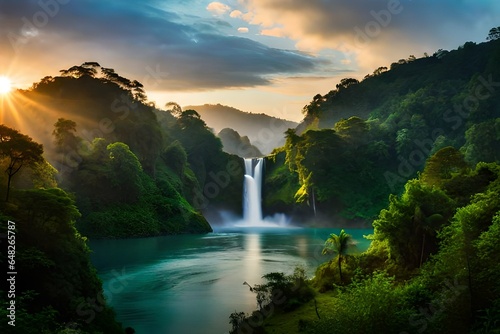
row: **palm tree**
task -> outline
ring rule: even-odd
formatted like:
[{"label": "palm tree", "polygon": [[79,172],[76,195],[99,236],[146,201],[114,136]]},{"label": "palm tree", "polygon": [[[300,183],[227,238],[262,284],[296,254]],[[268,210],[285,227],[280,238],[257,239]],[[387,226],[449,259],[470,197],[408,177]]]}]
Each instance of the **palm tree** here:
[{"label": "palm tree", "polygon": [[345,233],[344,229],[342,229],[338,236],[334,233],[330,234],[329,238],[325,242],[324,247],[322,253],[323,255],[328,254],[337,254],[338,258],[338,263],[340,279],[341,283],[343,281],[341,264],[343,260],[345,255],[347,255],[348,250],[354,246],[353,237],[349,234]]}]

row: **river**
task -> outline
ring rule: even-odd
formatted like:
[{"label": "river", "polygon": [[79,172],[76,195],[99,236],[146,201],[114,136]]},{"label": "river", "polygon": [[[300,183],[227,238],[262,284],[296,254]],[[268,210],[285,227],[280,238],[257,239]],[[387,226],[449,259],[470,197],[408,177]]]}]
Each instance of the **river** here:
[{"label": "river", "polygon": [[[255,296],[243,282],[247,282],[251,285],[263,283],[262,276],[270,272],[282,272],[291,274],[296,266],[303,266],[311,277],[319,264],[328,260],[328,256],[321,255],[322,245],[330,233],[339,233],[339,229],[281,228],[271,229],[234,229],[220,229],[205,235],[185,235],[119,240],[96,240],[90,242],[93,262],[103,283],[106,298],[117,314],[117,318],[125,326],[132,326],[138,334],[168,334],[172,333],[211,334],[227,333],[230,328],[229,315],[235,311],[250,312],[257,308]],[[362,237],[373,230],[353,229],[347,231],[358,243],[358,251],[365,250],[370,242]]]}]

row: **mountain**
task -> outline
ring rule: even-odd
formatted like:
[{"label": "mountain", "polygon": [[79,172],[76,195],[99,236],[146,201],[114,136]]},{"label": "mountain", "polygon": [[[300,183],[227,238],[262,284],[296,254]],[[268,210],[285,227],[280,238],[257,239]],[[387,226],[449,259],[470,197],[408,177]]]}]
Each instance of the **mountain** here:
[{"label": "mountain", "polygon": [[[406,182],[422,173],[429,157],[439,153],[443,160],[457,159],[471,169],[480,162],[491,163],[500,161],[500,46],[500,39],[478,44],[468,42],[454,50],[440,50],[433,55],[417,58],[413,56],[396,61],[388,68],[380,67],[360,81],[352,78],[344,78],[326,95],[317,94],[306,107],[306,117],[297,129],[287,131],[285,146],[267,158],[263,202],[265,212],[293,212],[301,202],[304,210],[314,217],[324,217],[325,224],[350,224],[354,221],[369,222],[377,217],[381,209],[387,206],[389,195],[402,193]],[[439,172],[447,178],[459,172],[457,167]]]},{"label": "mountain", "polygon": [[263,155],[258,148],[251,144],[250,139],[246,136],[240,136],[238,132],[234,130],[229,128],[225,128],[218,133],[218,136],[221,140],[223,145],[223,149],[226,153],[233,154],[246,158],[259,157]]},{"label": "mountain", "polygon": [[216,134],[225,128],[230,128],[236,131],[242,136],[247,136],[252,144],[256,146],[263,154],[269,154],[274,148],[283,146],[284,142],[284,132],[290,128],[295,128],[298,124],[295,122],[273,117],[265,114],[255,114],[242,111],[235,108],[218,104],[216,105],[207,104],[203,105],[195,105],[185,106],[183,110],[194,109],[199,113],[208,126],[213,129]]},{"label": "mountain", "polygon": [[[197,113],[188,111],[177,117],[148,103],[140,83],[121,77],[111,69],[102,67],[98,63],[90,62],[62,71],[60,76],[44,78],[29,89],[12,93],[2,110],[1,121],[10,127],[19,129],[44,146],[45,158],[53,165],[32,173],[57,174],[58,186],[75,196],[76,204],[82,216],[76,220],[76,225],[82,235],[95,238],[102,237],[120,238],[185,233],[205,233],[213,230],[202,214],[214,206],[223,205],[237,211],[241,209],[243,166],[241,159],[223,152],[221,142],[205,124]],[[11,184],[3,173],[0,177],[0,190],[8,189],[10,183],[14,191],[27,188],[25,177],[14,177]],[[218,180],[222,177],[229,183],[214,190],[212,186],[214,176]]]},{"label": "mountain", "polygon": [[[392,63],[389,67],[379,67],[359,81],[352,78],[344,78],[331,90],[324,95],[317,94],[306,108],[307,112],[305,119],[298,129],[302,129],[315,122],[319,128],[330,128],[341,119],[346,119],[352,116],[357,116],[364,119],[375,118],[383,119],[390,110],[409,94],[428,92],[434,95],[440,95],[447,101],[438,101],[438,104],[462,104],[467,96],[459,97],[462,101],[452,101],[448,99],[461,89],[465,90],[467,84],[481,84],[485,80],[491,82],[484,88],[490,93],[495,94],[498,78],[493,76],[500,71],[500,66],[498,60],[500,56],[500,40],[477,44],[469,41],[455,50],[439,50],[431,56],[427,55],[421,59],[411,55],[406,59],[401,59]],[[426,107],[426,101],[421,101],[422,107]],[[471,100],[476,97],[473,91]],[[486,100],[478,98],[480,103]]]}]

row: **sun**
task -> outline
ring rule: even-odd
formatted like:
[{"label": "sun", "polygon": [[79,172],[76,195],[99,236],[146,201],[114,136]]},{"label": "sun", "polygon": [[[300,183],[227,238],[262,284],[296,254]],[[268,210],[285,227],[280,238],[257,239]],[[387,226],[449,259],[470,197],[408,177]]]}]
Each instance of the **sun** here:
[{"label": "sun", "polygon": [[12,85],[11,81],[8,77],[4,76],[0,76],[0,94],[3,95],[8,94],[12,89]]}]

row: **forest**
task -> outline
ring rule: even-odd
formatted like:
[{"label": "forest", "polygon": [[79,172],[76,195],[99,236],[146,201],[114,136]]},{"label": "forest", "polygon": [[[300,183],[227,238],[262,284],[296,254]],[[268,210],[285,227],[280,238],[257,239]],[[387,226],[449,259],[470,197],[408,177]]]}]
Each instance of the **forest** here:
[{"label": "forest", "polygon": [[[241,158],[223,152],[221,142],[206,125],[196,111],[159,110],[147,101],[141,84],[124,78],[93,61],[61,71],[61,76],[44,78],[29,89],[15,93],[13,111],[23,108],[25,128],[37,128],[36,123],[52,123],[49,134],[33,131],[43,144],[39,143],[31,137],[5,125],[0,125],[0,151],[2,168],[7,172],[0,176],[1,188],[5,199],[0,205],[2,220],[15,222],[17,270],[24,274],[16,283],[17,305],[16,328],[21,333],[123,333],[123,327],[114,320],[114,312],[107,306],[101,282],[89,258],[88,238],[125,238],[187,233],[207,233],[213,230],[201,211],[219,203],[240,207],[240,202],[230,193],[242,191],[240,181],[243,172]],[[9,225],[2,224],[2,233],[7,237]],[[5,319],[9,311],[2,307],[1,316]],[[6,303],[7,293],[2,293],[2,304]],[[56,110],[50,114],[43,110]]]},{"label": "forest", "polygon": [[[309,226],[341,226],[345,229],[325,240],[324,254],[331,254],[331,260],[319,266],[312,281],[299,267],[292,275],[271,272],[262,278],[267,282],[253,287],[259,309],[251,315],[235,312],[229,318],[235,332],[270,332],[278,326],[285,332],[336,333],[347,331],[358,333],[445,333],[452,332],[497,333],[500,325],[499,273],[500,203],[500,39],[478,44],[468,42],[454,51],[441,50],[421,58],[412,56],[376,70],[360,81],[347,77],[325,95],[317,94],[303,110],[305,120],[296,128],[285,131],[286,144],[266,156],[263,205],[266,212],[287,212],[295,220]],[[132,333],[131,328],[116,322],[113,310],[107,305],[101,282],[89,258],[88,238],[128,238],[213,231],[207,219],[217,218],[215,213],[222,209],[240,213],[244,162],[237,155],[224,152],[222,142],[194,109],[183,110],[173,103],[163,109],[149,102],[141,82],[125,78],[95,62],[86,62],[42,79],[29,89],[14,93],[12,109],[20,109],[27,134],[6,125],[0,125],[1,187],[5,200],[0,203],[2,222],[15,221],[17,270],[24,273],[16,285],[17,329],[24,333]],[[352,255],[349,228],[373,225],[370,249],[360,254]],[[248,139],[228,130],[225,134],[255,150]],[[2,224],[1,234],[8,235],[8,225]],[[1,316],[6,319],[9,311],[2,307]],[[40,124],[51,126],[41,131]],[[2,305],[7,294],[2,292]]]},{"label": "forest", "polygon": [[[499,40],[478,44],[469,42],[453,51],[440,50],[433,55],[420,58],[410,57],[394,63],[388,68],[380,67],[360,81],[350,78],[342,79],[335,89],[324,95],[317,94],[310,103],[303,108],[304,120],[297,128],[288,130],[284,147],[276,149],[267,159],[264,206],[269,211],[281,210],[294,211],[304,220],[316,215],[316,221],[336,221],[343,226],[355,223],[368,225],[388,203],[389,195],[401,193],[407,180],[415,177],[423,170],[426,160],[440,149],[451,146],[462,152],[467,163],[472,166],[479,162],[494,162],[500,159],[499,125],[500,106],[500,51]],[[296,203],[304,203],[300,209]]]},{"label": "forest", "polygon": [[[294,209],[298,215],[316,215],[321,219],[335,220],[342,229],[325,240],[323,254],[330,256],[330,260],[320,265],[312,278],[306,277],[304,269],[299,267],[290,275],[280,272],[268,273],[262,277],[264,283],[253,285],[258,308],[254,313],[233,312],[228,319],[235,333],[500,333],[500,271],[499,265],[500,213],[500,134],[499,102],[500,96],[500,40],[494,40],[477,45],[471,41],[453,51],[440,50],[433,55],[417,59],[413,56],[392,64],[390,68],[380,68],[360,81],[350,78],[342,79],[335,89],[323,96],[319,94],[303,109],[305,120],[297,129],[289,129],[286,134],[286,144],[268,156],[265,203],[269,208]],[[356,228],[355,221],[368,221],[374,228],[373,234],[365,236],[371,241],[368,251],[358,252],[348,228]]]}]

